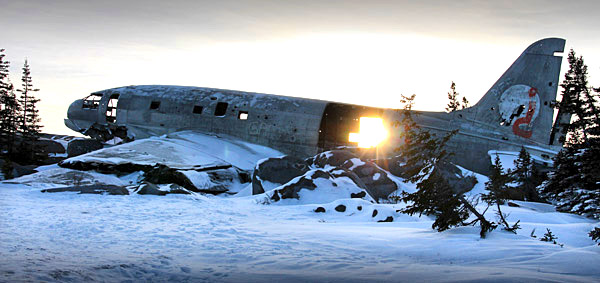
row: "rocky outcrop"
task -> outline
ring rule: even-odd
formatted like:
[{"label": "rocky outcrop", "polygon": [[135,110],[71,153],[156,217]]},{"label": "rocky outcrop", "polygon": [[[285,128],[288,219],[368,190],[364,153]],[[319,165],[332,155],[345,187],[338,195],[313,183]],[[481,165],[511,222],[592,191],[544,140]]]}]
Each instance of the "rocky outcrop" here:
[{"label": "rocky outcrop", "polygon": [[[253,194],[264,193],[263,181],[268,181],[272,183],[284,184],[295,178],[299,177],[308,171],[308,166],[316,169],[315,174],[318,175],[328,174],[327,178],[336,178],[347,177],[359,187],[365,190],[374,200],[384,199],[397,189],[396,183],[392,181],[387,172],[372,162],[363,161],[357,157],[354,153],[343,150],[333,150],[320,153],[315,156],[304,161],[288,156],[280,158],[270,158],[258,164],[254,172],[253,179]],[[295,188],[302,186],[308,189],[314,189],[315,184],[304,176],[290,184]],[[286,184],[285,192],[295,197],[296,193]],[[353,197],[360,198],[365,196],[354,195]]]},{"label": "rocky outcrop", "polygon": [[145,182],[139,186],[134,192],[141,195],[154,195],[163,196],[169,194],[191,194],[190,191],[176,184],[169,185],[168,189],[162,189],[158,186],[149,182]]},{"label": "rocky outcrop", "polygon": [[177,170],[166,166],[161,164],[158,164],[151,169],[145,172],[143,176],[143,180],[147,183],[158,184],[176,184],[193,191],[199,192],[198,188],[196,188],[189,178],[187,178],[184,174]]},{"label": "rocky outcrop", "polygon": [[77,156],[97,150],[102,149],[103,145],[101,142],[94,139],[76,139],[69,142],[67,149],[67,153],[68,157],[72,157]]},{"label": "rocky outcrop", "polygon": [[176,184],[190,191],[217,194],[228,191],[228,186],[235,182],[247,182],[249,174],[245,171],[235,168],[230,165],[222,165],[205,167],[195,166],[170,167],[160,163],[155,165],[130,163],[120,163],[116,164],[90,161],[82,161],[69,159],[59,163],[59,166],[76,170],[87,171],[91,170],[106,174],[124,175],[140,171],[144,172],[143,177],[143,181],[154,184]]},{"label": "rocky outcrop", "polygon": [[358,159],[349,159],[342,166],[350,170],[357,175],[366,187],[367,191],[375,200],[386,199],[391,193],[395,192],[398,188],[395,182],[391,180],[387,172],[372,162],[368,161],[364,162]]},{"label": "rocky outcrop", "polygon": [[212,170],[179,170],[160,164],[158,164],[151,169],[145,172],[142,179],[146,182],[154,184],[176,184],[190,191],[214,194],[218,194],[228,191],[227,187],[234,182],[234,179],[239,177],[237,172],[232,168],[223,168]]},{"label": "rocky outcrop", "polygon": [[356,155],[351,152],[343,150],[333,150],[329,151],[323,152],[311,158],[307,159],[307,163],[316,167],[321,168],[325,168],[326,166],[339,167],[343,165],[349,160],[356,158],[356,159],[360,160]]},{"label": "rocky outcrop", "polygon": [[97,184],[93,184],[95,185],[77,186],[65,187],[59,188],[47,189],[40,191],[43,192],[53,193],[58,192],[77,192],[81,194],[97,194],[120,195],[129,195],[129,191],[125,187],[121,186],[111,185]]},{"label": "rocky outcrop", "polygon": [[439,162],[435,168],[433,173],[438,174],[447,181],[449,185],[453,188],[454,193],[458,194],[462,194],[469,191],[474,187],[478,180],[473,176],[464,176],[461,169],[455,165],[451,163],[447,162]]},{"label": "rocky outcrop", "polygon": [[35,146],[37,147],[43,152],[47,154],[64,154],[66,151],[64,146],[60,143],[56,141],[49,139],[40,138],[40,139],[35,142]]},{"label": "rocky outcrop", "polygon": [[[315,191],[318,201],[325,203],[332,201],[336,199],[359,198],[370,201],[373,201],[364,190],[349,181],[336,179],[329,171],[322,169],[313,169],[302,175],[293,179],[289,182],[279,187],[268,193],[271,201],[279,201],[283,199],[296,199],[302,201],[300,192],[303,190],[310,191]],[[311,197],[309,192],[304,192],[303,196],[307,197],[314,201],[316,197]]]},{"label": "rocky outcrop", "polygon": [[338,170],[333,172],[340,172],[340,175],[348,177],[354,181],[358,186],[364,188],[374,200],[385,199],[398,188],[395,182],[391,180],[386,171],[373,162],[360,160],[356,155],[351,152],[342,150],[333,150],[331,151],[323,152],[308,160],[309,163],[321,168],[332,167],[341,168],[345,170],[343,173]]},{"label": "rocky outcrop", "polygon": [[254,170],[252,178],[252,194],[258,194],[266,192],[263,187],[263,181],[279,184],[285,184],[294,178],[302,175],[308,171],[308,167],[305,161],[291,156],[282,156],[284,157],[270,158],[258,162]]},{"label": "rocky outcrop", "polygon": [[327,172],[323,170],[316,170],[309,173],[311,174],[306,174],[299,177],[287,183],[281,188],[274,191],[272,197],[271,195],[271,200],[275,201],[279,201],[281,199],[286,199],[290,198],[299,199],[298,192],[303,189],[313,190],[317,187],[313,181],[319,178],[328,178],[333,177]]},{"label": "rocky outcrop", "polygon": [[32,174],[38,172],[34,169],[38,166],[34,165],[21,165],[15,162],[9,161],[11,160],[0,159],[0,168],[2,171],[6,170],[3,175],[4,179],[17,178],[26,175]]}]

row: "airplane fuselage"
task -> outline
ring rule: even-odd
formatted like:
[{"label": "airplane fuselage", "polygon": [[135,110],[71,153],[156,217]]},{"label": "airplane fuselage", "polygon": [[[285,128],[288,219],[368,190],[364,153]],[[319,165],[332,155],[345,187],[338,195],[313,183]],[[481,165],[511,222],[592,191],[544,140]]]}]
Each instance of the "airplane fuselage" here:
[{"label": "airplane fuselage", "polygon": [[[357,147],[356,143],[350,141],[349,136],[360,131],[360,117],[379,117],[390,136],[372,151],[379,156],[390,156],[400,142],[399,134],[402,129],[393,127],[393,122],[401,120],[401,110],[371,107],[303,98],[209,88],[176,86],[147,85],[121,87],[95,92],[83,99],[77,100],[69,107],[66,124],[69,128],[99,139],[106,140],[116,137],[123,139],[137,139],[180,131],[189,130],[228,136],[252,143],[268,146],[290,155],[305,157],[340,146]],[[442,136],[456,129],[457,133],[448,143],[449,151],[454,152],[453,161],[470,170],[487,173],[490,163],[489,151],[515,152],[524,147],[541,163],[551,164],[551,159],[562,146],[551,138],[551,132],[557,130],[553,125],[553,101],[556,97],[561,58],[553,55],[556,51],[563,51],[565,43],[564,39],[551,38],[539,41],[529,46],[477,104],[472,107],[448,113],[415,111],[414,119],[420,127]]]}]

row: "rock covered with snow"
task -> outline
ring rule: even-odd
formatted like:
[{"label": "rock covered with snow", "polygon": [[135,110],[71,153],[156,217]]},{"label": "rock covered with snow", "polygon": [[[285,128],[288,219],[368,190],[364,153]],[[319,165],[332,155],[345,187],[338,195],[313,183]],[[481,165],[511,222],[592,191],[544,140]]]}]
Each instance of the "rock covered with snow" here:
[{"label": "rock covered with snow", "polygon": [[74,186],[48,189],[41,190],[42,193],[47,192],[47,193],[64,192],[77,192],[81,194],[97,194],[120,195],[129,195],[129,191],[123,186],[110,185],[100,184],[96,184],[92,185]]},{"label": "rock covered with snow", "polygon": [[147,182],[143,182],[140,186],[135,189],[134,192],[141,195],[154,195],[163,196],[169,194],[192,194],[192,192],[176,184],[172,184],[165,186],[160,186]]},{"label": "rock covered with snow", "polygon": [[[276,187],[273,184],[281,185],[299,176],[305,176],[296,180],[297,184],[294,184],[294,188],[300,188],[303,186],[308,189],[314,189],[314,184],[304,174],[311,171],[316,177],[339,178],[345,178],[352,182],[354,186],[366,191],[375,200],[385,199],[392,193],[398,191],[398,186],[389,173],[381,168],[375,163],[368,161],[364,161],[357,157],[354,153],[344,150],[333,150],[320,153],[304,161],[293,157],[288,156],[264,160],[258,163],[255,169],[253,177],[253,194],[259,194]],[[265,183],[270,184],[269,188],[265,188]],[[296,193],[291,193],[295,199]],[[309,167],[314,170],[309,171]],[[287,188],[286,192],[291,189]]]},{"label": "rock covered with snow", "polygon": [[322,169],[313,169],[300,176],[293,179],[287,183],[270,191],[265,193],[268,198],[272,201],[284,204],[300,204],[323,203],[328,203],[340,199],[360,198],[370,201],[374,200],[367,194],[365,190],[357,186],[350,178],[344,177],[336,177],[326,170]]},{"label": "rock covered with snow", "polygon": [[392,193],[398,189],[398,185],[392,179],[389,173],[371,161],[364,161],[350,151],[342,150],[334,150],[321,153],[308,160],[308,163],[317,168],[341,168],[346,170],[345,174],[349,176],[357,185],[366,189],[370,196],[375,200],[386,199]]},{"label": "rock covered with snow", "polygon": [[307,162],[311,165],[320,168],[325,168],[329,166],[334,167],[339,167],[345,164],[348,160],[355,159],[360,159],[356,155],[349,151],[343,150],[332,150],[330,151],[326,151],[318,154],[313,157],[308,159]]},{"label": "rock covered with snow", "polygon": [[473,175],[465,176],[462,170],[455,165],[451,163],[447,162],[439,162],[437,166],[434,169],[434,174],[439,174],[442,178],[448,182],[448,183],[453,189],[457,194],[461,194],[470,191],[475,185],[478,181]]},{"label": "rock covered with snow", "polygon": [[148,183],[157,184],[176,184],[190,191],[215,194],[227,192],[229,187],[234,184],[240,182],[240,175],[235,169],[230,166],[226,166],[223,168],[213,168],[208,170],[200,169],[193,169],[187,170],[175,169],[162,164],[158,164],[151,169],[146,171],[143,176],[143,180]]},{"label": "rock covered with snow", "polygon": [[258,194],[266,192],[262,184],[265,181],[278,184],[284,184],[296,177],[302,175],[308,171],[308,166],[304,160],[291,156],[283,156],[281,157],[277,157],[260,160],[255,167],[252,178],[252,194]]},{"label": "rock covered with snow", "polygon": [[[432,173],[441,175],[439,176],[444,179],[455,189],[456,193],[464,193],[470,191],[478,181],[474,175],[466,175],[465,172],[453,163],[442,161],[444,162],[438,162]],[[403,178],[407,177],[408,172],[413,172],[417,168],[422,168],[422,164],[407,165],[400,156],[396,156],[382,160],[376,160],[377,164],[394,175]]]},{"label": "rock covered with snow", "polygon": [[374,163],[369,161],[364,162],[356,158],[348,160],[342,166],[356,174],[365,185],[370,195],[376,200],[385,199],[392,193],[398,189],[396,182],[394,182],[388,172],[384,170]]}]

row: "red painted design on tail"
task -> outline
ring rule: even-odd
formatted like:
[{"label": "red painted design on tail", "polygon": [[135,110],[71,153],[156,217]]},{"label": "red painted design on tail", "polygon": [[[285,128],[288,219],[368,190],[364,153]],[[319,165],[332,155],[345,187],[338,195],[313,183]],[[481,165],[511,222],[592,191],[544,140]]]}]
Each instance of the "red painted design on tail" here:
[{"label": "red painted design on tail", "polygon": [[[514,122],[513,127],[513,133],[519,136],[526,138],[530,138],[532,135],[532,130],[527,130],[521,129],[520,125],[526,125],[526,127],[530,127],[530,124],[534,115],[536,108],[536,102],[533,100],[529,102],[527,111],[526,116],[518,119]],[[537,89],[532,87],[529,91],[529,97],[534,98],[537,94]]]}]

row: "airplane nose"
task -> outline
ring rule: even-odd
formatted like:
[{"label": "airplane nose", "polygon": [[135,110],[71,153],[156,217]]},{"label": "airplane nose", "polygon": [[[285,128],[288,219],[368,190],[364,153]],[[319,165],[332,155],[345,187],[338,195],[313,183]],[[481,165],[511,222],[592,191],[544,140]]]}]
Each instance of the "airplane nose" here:
[{"label": "airplane nose", "polygon": [[75,121],[78,117],[77,112],[79,112],[82,107],[83,101],[82,99],[78,99],[71,103],[71,104],[68,109],[67,113],[67,117],[64,121],[65,125],[66,126],[70,129],[77,132],[81,132],[82,129],[76,125]]},{"label": "airplane nose", "polygon": [[68,109],[67,114],[67,118],[70,119],[74,119],[78,118],[79,115],[77,115],[81,110],[82,109],[83,99],[78,99],[71,103],[71,104]]}]

